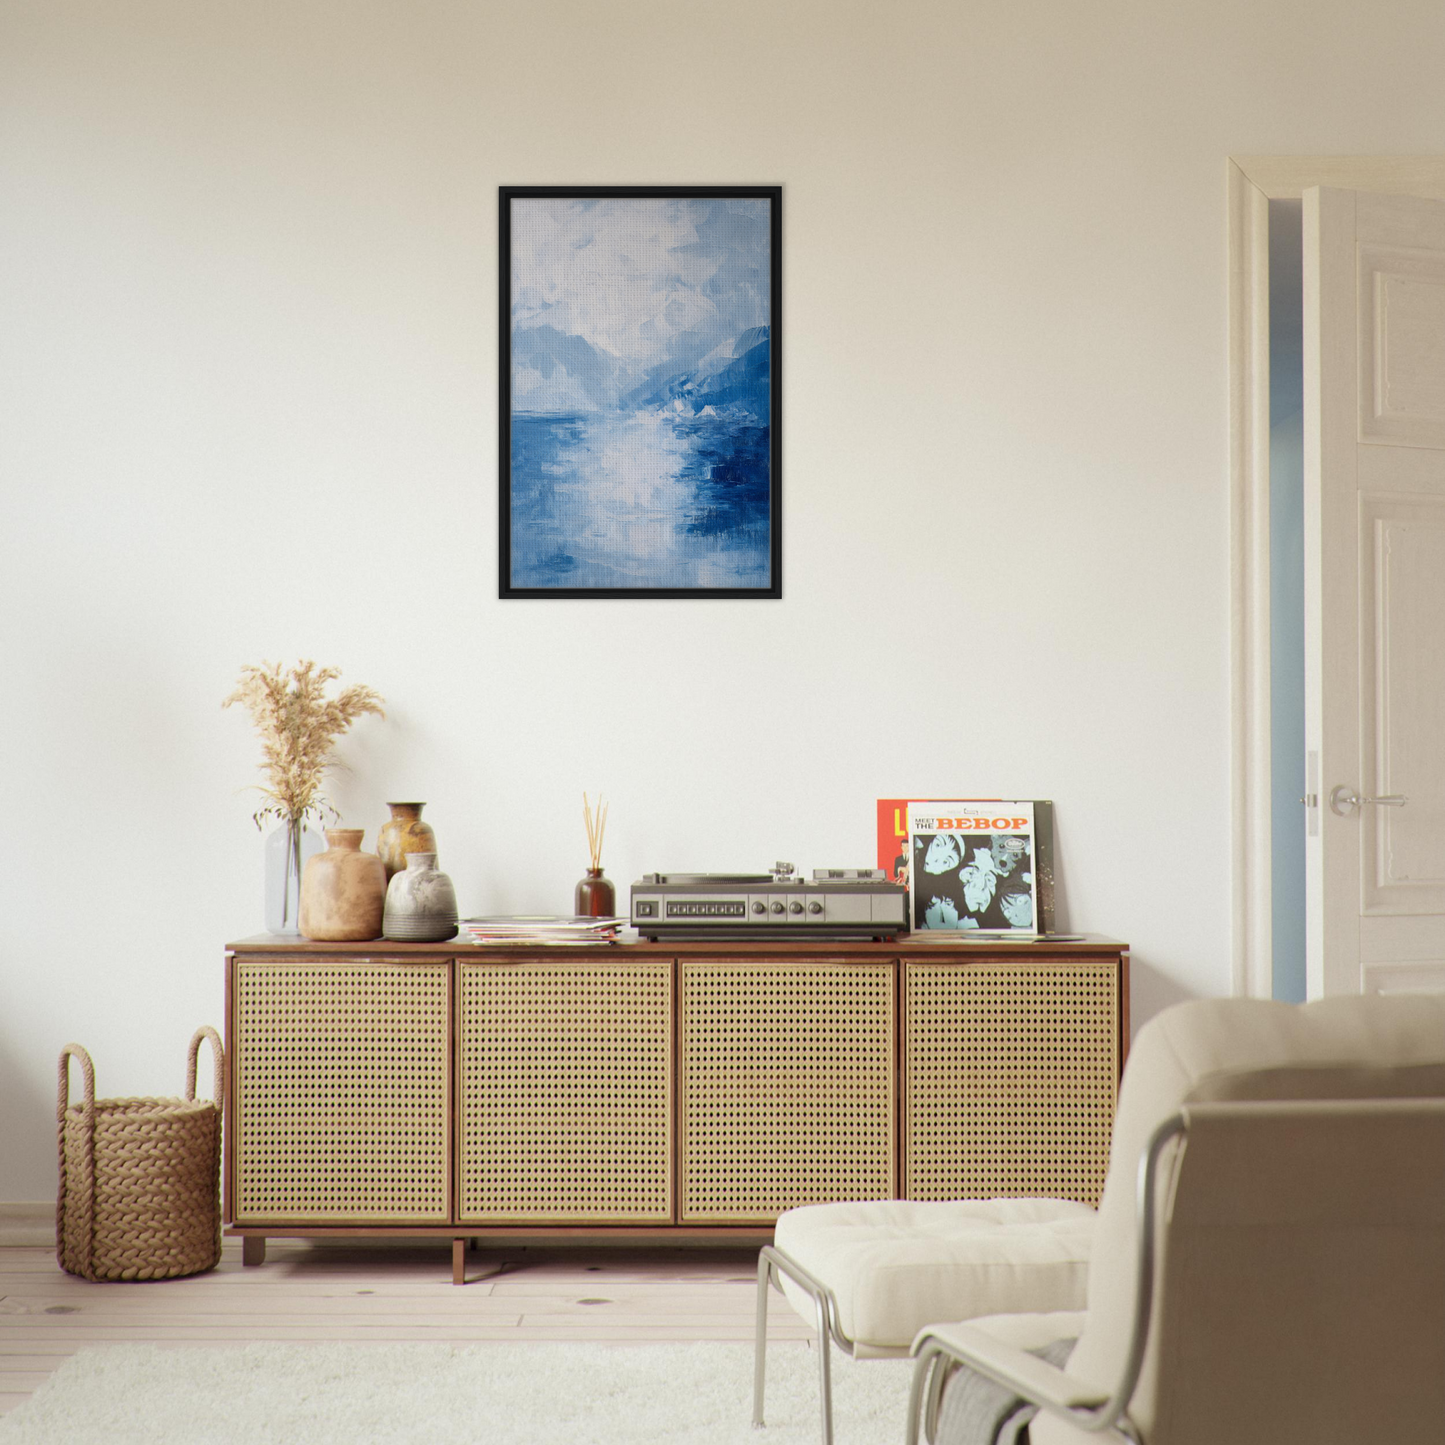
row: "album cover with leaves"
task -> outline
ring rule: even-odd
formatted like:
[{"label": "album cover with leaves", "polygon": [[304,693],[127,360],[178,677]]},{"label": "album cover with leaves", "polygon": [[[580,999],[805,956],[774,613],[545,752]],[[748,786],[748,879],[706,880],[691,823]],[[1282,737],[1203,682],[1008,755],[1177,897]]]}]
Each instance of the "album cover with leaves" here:
[{"label": "album cover with leaves", "polygon": [[[879,863],[897,880],[909,884],[912,924],[914,930],[1036,935],[1054,930],[1053,809],[1051,800],[879,800]],[[884,862],[883,853],[896,850],[896,856]]]}]

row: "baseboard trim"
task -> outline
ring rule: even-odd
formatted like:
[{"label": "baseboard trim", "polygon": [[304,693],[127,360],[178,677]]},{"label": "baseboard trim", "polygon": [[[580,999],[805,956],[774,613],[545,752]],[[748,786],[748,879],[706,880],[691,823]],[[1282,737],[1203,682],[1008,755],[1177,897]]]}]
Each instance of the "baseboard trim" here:
[{"label": "baseboard trim", "polygon": [[0,1247],[28,1246],[53,1246],[55,1239],[55,1216],[56,1206],[54,1201],[32,1201],[28,1202],[0,1202]]}]

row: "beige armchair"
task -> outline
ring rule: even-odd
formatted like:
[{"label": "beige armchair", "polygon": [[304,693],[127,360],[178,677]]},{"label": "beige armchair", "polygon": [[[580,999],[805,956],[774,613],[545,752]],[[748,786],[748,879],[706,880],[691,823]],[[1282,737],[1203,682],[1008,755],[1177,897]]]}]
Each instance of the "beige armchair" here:
[{"label": "beige armchair", "polygon": [[[1238,999],[1193,1003],[1164,1012],[1141,1030],[1126,1070],[1115,1128],[1112,1161],[1095,1233],[1085,1313],[1006,1314],[921,1332],[907,1434],[911,1445],[922,1425],[936,1445],[984,1445],[971,1424],[979,1377],[998,1382],[1039,1409],[1029,1428],[1030,1445],[1076,1445],[1103,1440],[1158,1445],[1348,1445],[1445,1439],[1445,997],[1333,999],[1301,1007]],[[1078,1338],[1061,1369],[1030,1352],[1071,1335]]]}]

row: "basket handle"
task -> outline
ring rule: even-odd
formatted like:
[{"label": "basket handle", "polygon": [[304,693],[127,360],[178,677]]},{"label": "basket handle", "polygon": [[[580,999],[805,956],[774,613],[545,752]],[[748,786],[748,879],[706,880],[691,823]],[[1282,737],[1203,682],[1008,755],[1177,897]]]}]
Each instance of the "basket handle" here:
[{"label": "basket handle", "polygon": [[93,1062],[87,1051],[80,1044],[70,1043],[63,1047],[59,1060],[57,1121],[63,1126],[69,1104],[69,1058],[74,1057],[80,1061],[82,1068],[84,1095],[83,1116],[89,1126],[93,1120],[95,1101],[95,1086]]},{"label": "basket handle", "polygon": [[213,1098],[218,1108],[224,1106],[225,1088],[224,1052],[222,1042],[217,1032],[211,1026],[201,1026],[193,1036],[189,1044],[185,1095],[186,1101],[195,1101],[196,1095],[199,1047],[203,1039],[209,1040],[212,1047],[214,1070]]},{"label": "basket handle", "polygon": [[[93,1062],[87,1051],[79,1044],[71,1043],[63,1047],[59,1060],[57,1123],[59,1164],[56,1216],[57,1259],[65,1269],[93,1278],[95,1251],[94,1195],[95,1087]],[[82,1149],[78,1162],[79,1178],[71,1181],[66,1140],[69,1103],[69,1060],[73,1057],[80,1061],[83,1075],[84,1101],[81,1109]],[[72,1264],[67,1262],[67,1243],[69,1239],[85,1252]],[[67,1229],[67,1215],[73,1207],[76,1217],[73,1229]],[[69,1198],[73,1188],[76,1196],[72,1207]]]}]

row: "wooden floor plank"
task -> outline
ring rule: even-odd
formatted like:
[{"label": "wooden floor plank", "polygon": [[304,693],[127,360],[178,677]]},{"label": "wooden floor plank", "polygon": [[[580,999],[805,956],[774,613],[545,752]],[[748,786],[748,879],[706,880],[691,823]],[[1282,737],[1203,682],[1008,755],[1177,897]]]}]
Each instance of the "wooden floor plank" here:
[{"label": "wooden floor plank", "polygon": [[[124,1328],[67,1336],[64,1340],[40,1339],[29,1336],[0,1341],[0,1361],[12,1355],[28,1357],[54,1351],[57,1362],[80,1348],[101,1344],[132,1343],[241,1345],[252,1341],[329,1342],[385,1342],[408,1340],[436,1343],[465,1343],[492,1340],[567,1340],[592,1339],[677,1340],[752,1340],[752,1326],[734,1322],[703,1329],[660,1322],[654,1327],[644,1325],[618,1326],[552,1320],[542,1325],[499,1326],[429,1332],[400,1326],[345,1333],[339,1330],[322,1332],[281,1326],[205,1331],[176,1326],[167,1331],[153,1326]],[[811,1338],[811,1330],[801,1322],[786,1321],[769,1327],[770,1340],[805,1340]]]},{"label": "wooden floor plank", "polygon": [[[468,1267],[482,1273],[499,1267],[545,1277],[597,1272],[648,1283],[663,1279],[713,1279],[754,1274],[757,1250],[720,1252],[661,1247],[651,1252],[617,1248],[584,1253],[580,1250],[517,1248],[467,1251]],[[281,1272],[302,1273],[309,1277],[373,1276],[384,1262],[388,1271],[417,1278],[450,1278],[450,1250],[431,1246],[419,1250],[381,1243],[371,1250],[333,1244],[269,1243],[266,1262],[258,1267],[242,1266],[238,1241],[226,1241],[218,1270],[188,1279],[153,1283],[184,1284],[226,1273],[248,1279],[262,1279]],[[0,1247],[0,1282],[24,1275],[62,1275],[52,1249],[35,1247]]]},{"label": "wooden floor plank", "polygon": [[[164,1300],[167,1308],[218,1300],[240,1304],[248,1298],[353,1300],[373,1297],[378,1291],[365,1286],[364,1280],[355,1283],[288,1279],[278,1274],[261,1286],[233,1282],[217,1272],[194,1281],[97,1284],[64,1276],[47,1279],[36,1276],[6,1282],[7,1300],[45,1300],[67,1305],[109,1296]],[[389,1298],[412,1301],[421,1306],[455,1296],[471,1300],[489,1296],[492,1292],[485,1282],[470,1283],[458,1289],[449,1279],[422,1284],[402,1282],[386,1292]],[[193,1287],[181,1293],[177,1286],[187,1282]]]},{"label": "wooden floor plank", "polygon": [[0,1376],[0,1385],[6,1393],[29,1393],[38,1388],[51,1373],[50,1368],[38,1371],[22,1372],[9,1372]]},{"label": "wooden floor plank", "polygon": [[4,1388],[6,1380],[11,1373],[38,1370],[49,1372],[58,1366],[60,1362],[74,1352],[71,1348],[56,1352],[40,1352],[28,1354],[0,1355],[0,1388]]},{"label": "wooden floor plank", "polygon": [[[377,1327],[370,1329],[333,1329],[323,1333],[292,1326],[277,1325],[245,1329],[181,1327],[98,1328],[81,1331],[68,1338],[77,1348],[100,1344],[226,1342],[241,1345],[254,1342],[325,1343],[479,1343],[489,1341],[636,1341],[743,1341],[752,1339],[752,1328],[741,1323],[714,1326],[704,1331],[660,1323],[627,1326],[547,1323],[538,1325],[525,1322],[512,1326],[481,1326],[450,1330],[428,1330],[418,1327]],[[27,1349],[33,1349],[35,1340],[25,1341]],[[777,1338],[801,1337],[788,1333]]]},{"label": "wooden floor plank", "polygon": [[91,1294],[40,1294],[0,1299],[0,1326],[32,1321],[37,1325],[61,1327],[80,1315],[88,1319],[138,1319],[168,1317],[182,1310],[188,1318],[218,1317],[236,1320],[283,1312],[309,1321],[329,1318],[364,1319],[382,1315],[464,1321],[470,1319],[491,1321],[500,1317],[605,1310],[610,1317],[626,1318],[645,1313],[737,1317],[736,1289],[686,1285],[648,1292],[633,1284],[626,1291],[595,1285],[566,1292],[551,1291],[503,1296],[477,1294],[453,1288],[433,1299],[384,1294],[314,1295],[290,1296],[277,1292],[251,1293],[228,1297],[214,1293],[183,1300],[156,1292],[98,1291]]},{"label": "wooden floor plank", "polygon": [[[190,1299],[179,1305],[172,1299],[151,1295],[147,1297],[64,1297],[63,1303],[48,1295],[0,1302],[0,1327],[29,1320],[39,1325],[63,1327],[66,1321],[82,1316],[88,1319],[139,1319],[169,1317],[183,1312],[188,1318],[218,1317],[232,1320],[283,1312],[299,1318],[366,1318],[378,1314],[460,1320],[517,1316],[525,1310],[567,1306],[577,1297],[543,1301],[519,1298],[500,1300],[483,1294],[456,1301],[446,1296],[433,1300],[372,1295],[287,1297],[279,1295],[248,1295],[230,1299],[214,1295]],[[646,1301],[630,1299],[616,1303],[622,1313],[637,1308]]]},{"label": "wooden floor plank", "polygon": [[0,1339],[12,1344],[26,1342],[31,1350],[56,1349],[61,1343],[80,1339],[142,1337],[245,1337],[334,1339],[414,1336],[427,1339],[500,1338],[519,1331],[544,1336],[549,1329],[566,1338],[612,1332],[664,1333],[702,1339],[732,1337],[739,1330],[751,1332],[751,1322],[719,1315],[693,1316],[664,1313],[639,1315],[625,1320],[612,1317],[599,1324],[596,1311],[554,1314],[542,1316],[515,1316],[473,1321],[422,1321],[392,1317],[361,1321],[339,1316],[303,1322],[284,1314],[241,1321],[218,1316],[191,1317],[183,1324],[161,1319],[132,1318],[96,1319],[80,1324],[26,1325],[0,1329]]}]

